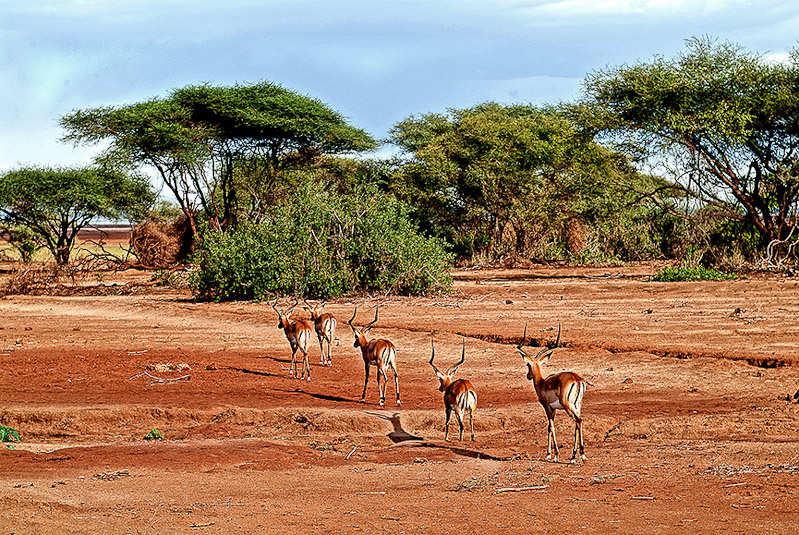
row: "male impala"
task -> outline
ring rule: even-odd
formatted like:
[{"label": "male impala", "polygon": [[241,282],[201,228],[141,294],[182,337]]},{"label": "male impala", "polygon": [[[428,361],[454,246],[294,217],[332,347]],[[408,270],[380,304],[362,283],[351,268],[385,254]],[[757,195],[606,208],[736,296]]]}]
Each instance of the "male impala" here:
[{"label": "male impala", "polygon": [[471,440],[474,441],[473,415],[477,405],[477,395],[470,381],[466,379],[459,379],[453,382],[454,377],[459,367],[465,361],[465,341],[464,339],[461,359],[458,363],[443,373],[439,371],[433,363],[434,355],[434,344],[431,338],[431,358],[429,362],[440,382],[439,391],[444,392],[444,399],[446,419],[445,424],[445,441],[448,441],[448,431],[451,414],[454,410],[459,426],[459,440],[463,440],[464,425],[463,420],[464,414],[468,411],[470,419]]},{"label": "male impala", "polygon": [[[272,307],[279,316],[279,321],[278,328],[283,329],[286,337],[290,344],[292,352],[291,369],[291,376],[300,379],[307,377],[310,382],[310,369],[307,352],[308,348],[308,343],[314,328],[308,320],[301,320],[291,321],[290,316],[298,304],[298,302],[296,302],[287,312],[279,311],[273,302]],[[296,368],[296,353],[298,349],[302,352],[303,357],[302,370],[302,375],[298,374]]]},{"label": "male impala", "polygon": [[[325,312],[321,314],[320,310],[325,306],[324,302],[318,305],[312,305],[305,301],[306,306],[302,308],[310,312],[314,324],[314,328],[319,341],[321,354],[320,361],[322,365],[332,366],[332,355],[331,348],[335,335],[335,330],[337,323],[335,317],[330,313]],[[325,344],[327,347],[327,355],[325,355]]]},{"label": "male impala", "polygon": [[581,405],[586,388],[586,381],[573,372],[565,371],[550,375],[544,379],[542,374],[541,363],[546,362],[558,345],[560,336],[560,324],[558,328],[558,335],[554,346],[544,348],[535,357],[530,358],[522,348],[526,337],[526,324],[523,337],[517,348],[528,367],[527,379],[532,381],[539,400],[545,411],[548,419],[548,433],[547,460],[552,459],[552,449],[554,445],[554,462],[558,462],[559,451],[555,435],[554,420],[556,410],[563,410],[575,421],[575,430],[573,454],[571,462],[576,462],[579,448],[580,460],[585,460],[582,430]]},{"label": "male impala", "polygon": [[365,380],[361,402],[365,401],[366,393],[370,370],[370,366],[377,366],[377,380],[380,398],[379,402],[381,406],[385,404],[385,392],[388,379],[386,373],[389,367],[394,371],[395,387],[397,398],[397,405],[401,404],[397,370],[396,369],[396,349],[393,343],[384,339],[374,339],[368,342],[366,336],[378,318],[378,306],[375,310],[375,319],[358,331],[352,323],[357,314],[357,306],[352,317],[348,322],[355,337],[354,347],[361,349],[365,370]]}]

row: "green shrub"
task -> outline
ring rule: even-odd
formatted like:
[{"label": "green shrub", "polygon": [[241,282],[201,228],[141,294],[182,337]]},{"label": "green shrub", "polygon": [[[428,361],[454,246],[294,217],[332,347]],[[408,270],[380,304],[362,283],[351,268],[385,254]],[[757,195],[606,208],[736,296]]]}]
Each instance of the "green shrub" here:
[{"label": "green shrub", "polygon": [[202,232],[195,257],[196,270],[191,281],[198,297],[215,300],[248,299],[262,300],[277,293],[328,299],[358,290],[416,294],[450,290],[451,284],[450,266],[453,260],[441,240],[423,237],[411,224],[407,207],[391,196],[380,194],[372,187],[361,188],[349,195],[325,192],[313,182],[298,187],[290,199],[272,208],[257,224],[247,223],[225,232],[206,230]]},{"label": "green shrub", "polygon": [[20,442],[21,438],[20,434],[18,430],[4,425],[0,425],[0,442],[11,442],[13,441]]},{"label": "green shrub", "polygon": [[724,273],[714,269],[706,268],[700,265],[694,267],[684,266],[664,267],[651,277],[651,280],[660,282],[697,281],[704,280],[723,280],[738,279],[737,275],[728,273]]},{"label": "green shrub", "polygon": [[163,432],[156,428],[154,428],[143,437],[144,440],[162,440],[165,438]]}]

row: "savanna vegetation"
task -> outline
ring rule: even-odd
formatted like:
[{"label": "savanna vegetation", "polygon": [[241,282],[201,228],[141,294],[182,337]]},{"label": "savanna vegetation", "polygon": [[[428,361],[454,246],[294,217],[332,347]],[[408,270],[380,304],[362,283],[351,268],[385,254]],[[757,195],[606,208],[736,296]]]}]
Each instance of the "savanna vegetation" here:
[{"label": "savanna vegetation", "polygon": [[[704,38],[689,40],[683,53],[672,59],[659,58],[588,73],[578,102],[547,105],[483,103],[464,109],[410,116],[394,125],[385,141],[398,151],[390,158],[369,157],[381,143],[321,102],[268,82],[230,87],[189,86],[141,103],[73,111],[61,119],[68,143],[105,145],[93,170],[49,171],[26,169],[2,174],[2,205],[9,239],[24,260],[38,242],[46,246],[59,263],[66,263],[75,231],[96,215],[112,218],[141,212],[141,202],[153,202],[151,191],[130,190],[144,170],[161,182],[188,225],[194,288],[199,297],[213,299],[262,299],[281,294],[328,298],[354,291],[410,293],[445,292],[450,286],[449,268],[454,264],[565,262],[602,264],[651,259],[672,259],[692,273],[728,272],[750,267],[784,267],[794,265],[799,187],[799,53],[780,63],[731,45]],[[56,176],[78,182],[88,176],[106,181],[107,191],[76,207],[77,198],[49,198],[45,191],[72,192],[69,185],[25,189],[10,185],[26,176],[45,185]],[[32,211],[26,207],[45,200],[48,208]],[[61,213],[75,214],[62,221],[49,217]],[[131,193],[140,203],[129,204]]]}]

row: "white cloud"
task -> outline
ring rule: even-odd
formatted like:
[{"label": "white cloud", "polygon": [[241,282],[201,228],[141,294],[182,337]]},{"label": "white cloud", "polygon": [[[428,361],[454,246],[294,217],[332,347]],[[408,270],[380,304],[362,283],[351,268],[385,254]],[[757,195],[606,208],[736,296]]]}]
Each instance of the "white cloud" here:
[{"label": "white cloud", "polygon": [[563,1],[547,2],[532,8],[539,13],[563,17],[568,16],[646,15],[650,16],[665,15],[674,15],[682,13],[707,13],[733,9],[753,4],[752,0],[709,0],[700,2],[695,0],[561,0]]}]

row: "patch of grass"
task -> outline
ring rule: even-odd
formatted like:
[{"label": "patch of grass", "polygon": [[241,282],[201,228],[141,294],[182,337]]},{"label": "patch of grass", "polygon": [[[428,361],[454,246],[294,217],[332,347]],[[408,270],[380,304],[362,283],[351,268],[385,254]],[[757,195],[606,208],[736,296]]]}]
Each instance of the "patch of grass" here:
[{"label": "patch of grass", "polygon": [[691,267],[683,266],[668,266],[661,269],[650,278],[650,280],[658,282],[700,281],[711,280],[732,280],[740,278],[737,274],[723,272],[710,268],[706,268],[702,266]]},{"label": "patch of grass", "polygon": [[[21,438],[20,434],[18,430],[4,425],[0,425],[0,441],[4,442],[20,442]],[[14,449],[14,446],[10,444],[6,445],[9,449]]]},{"label": "patch of grass", "polygon": [[164,434],[159,429],[155,428],[154,428],[143,437],[144,440],[164,440]]}]

